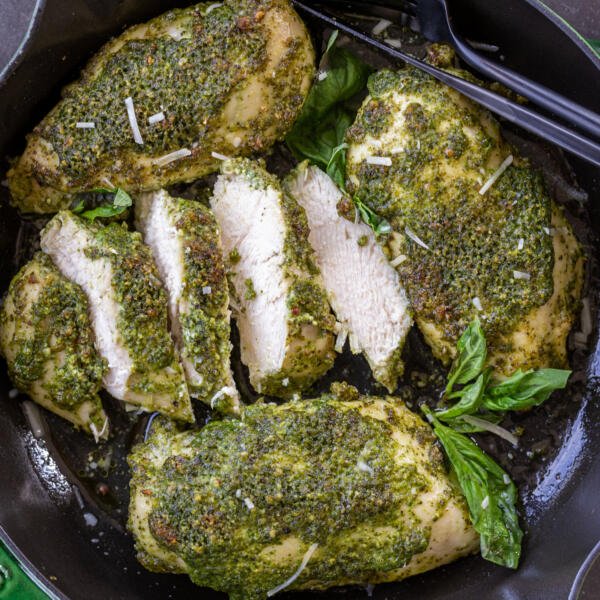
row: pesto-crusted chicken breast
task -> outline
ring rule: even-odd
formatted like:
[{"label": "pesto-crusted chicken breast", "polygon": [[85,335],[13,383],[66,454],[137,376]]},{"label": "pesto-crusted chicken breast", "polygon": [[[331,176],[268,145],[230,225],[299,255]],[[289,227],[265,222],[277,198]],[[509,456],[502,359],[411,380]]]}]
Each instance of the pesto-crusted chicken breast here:
[{"label": "pesto-crusted chicken breast", "polygon": [[169,307],[171,330],[180,354],[191,396],[199,399],[222,412],[239,414],[239,396],[234,383],[230,367],[230,319],[228,286],[223,259],[219,230],[212,211],[199,202],[171,197],[165,190],[143,194],[136,199],[135,211],[136,227],[143,233],[144,241],[150,247],[169,296]]},{"label": "pesto-crusted chicken breast", "polygon": [[324,589],[337,585],[378,583],[398,580],[436,567],[477,550],[480,541],[470,525],[466,503],[445,470],[443,459],[430,428],[396,398],[360,397],[355,389],[343,384],[334,384],[332,393],[313,400],[291,402],[281,405],[259,403],[246,408],[244,421],[214,421],[199,431],[177,432],[169,425],[158,426],[147,442],[136,447],[129,459],[132,470],[129,528],[134,534],[140,562],[151,571],[187,573],[196,584],[227,592],[232,600],[259,600],[283,588],[287,590]]},{"label": "pesto-crusted chicken breast", "polygon": [[82,289],[61,275],[48,256],[40,252],[16,274],[12,281],[0,311],[0,349],[7,361],[9,374],[15,386],[39,404],[80,427],[97,438],[108,436],[108,421],[98,395],[106,365],[94,347],[93,331],[88,315],[88,301]]},{"label": "pesto-crusted chicken breast", "polygon": [[342,193],[328,175],[319,168],[304,163],[285,179],[284,187],[306,211],[310,231],[309,241],[314,250],[331,306],[340,322],[342,339],[348,333],[351,351],[355,353],[363,352],[373,372],[374,377],[391,392],[396,388],[397,378],[404,372],[401,354],[406,336],[412,325],[407,296],[394,269],[389,263],[371,228],[361,221],[350,221],[338,214],[338,204],[342,199]]},{"label": "pesto-crusted chicken breast", "polygon": [[265,171],[263,164],[246,159],[237,159],[224,162],[213,192],[211,204],[221,230],[222,241],[230,275],[233,313],[239,329],[242,362],[248,366],[251,383],[258,392],[285,398],[309,386],[332,366],[334,356],[332,331],[334,322],[308,240],[308,227],[304,210],[287,194],[283,192],[277,179]]},{"label": "pesto-crusted chicken breast", "polygon": [[472,319],[479,316],[488,339],[491,363],[501,372],[509,373],[516,369],[566,365],[565,338],[575,319],[583,278],[583,254],[561,209],[549,198],[540,175],[502,139],[497,122],[486,111],[424,73],[409,67],[398,72],[381,71],[370,78],[369,94],[348,133],[348,172],[350,187],[369,207],[390,221],[393,231],[385,245],[390,258],[399,262],[397,269],[414,311],[414,318],[437,357],[447,363],[453,358],[458,337]]},{"label": "pesto-crusted chicken breast", "polygon": [[8,175],[14,205],[25,211],[49,213],[69,207],[74,193],[99,187],[119,186],[129,191],[153,190],[176,182],[191,181],[218,169],[218,162],[210,153],[215,152],[236,156],[265,150],[284,136],[298,114],[314,75],[314,52],[306,28],[287,0],[226,0],[221,3],[202,3],[188,8],[173,10],[144,24],[132,27],[103,47],[82,72],[81,79],[64,89],[62,99],[29,136],[27,148]]},{"label": "pesto-crusted chicken breast", "polygon": [[41,245],[64,275],[71,281],[81,286],[87,297],[98,350],[108,363],[108,370],[103,379],[105,389],[116,398],[152,411],[157,411],[183,421],[194,421],[184,375],[168,330],[167,313],[167,298],[149,248],[142,243],[140,233],[130,233],[124,224],[97,225],[66,211],[57,214],[47,225],[41,235]]}]

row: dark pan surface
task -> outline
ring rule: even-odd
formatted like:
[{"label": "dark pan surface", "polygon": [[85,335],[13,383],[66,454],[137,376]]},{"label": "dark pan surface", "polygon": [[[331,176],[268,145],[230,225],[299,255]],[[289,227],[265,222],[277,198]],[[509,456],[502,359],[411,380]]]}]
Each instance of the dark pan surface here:
[{"label": "dark pan surface", "polygon": [[[128,473],[124,459],[131,444],[143,434],[146,418],[124,411],[107,397],[108,408],[117,431],[114,440],[99,447],[59,419],[41,410],[40,430],[33,433],[20,399],[9,398],[10,385],[3,364],[0,368],[0,446],[4,460],[0,472],[0,535],[44,588],[57,597],[77,600],[218,598],[224,596],[193,586],[186,577],[155,575],[145,571],[135,560],[132,540],[125,531]],[[512,452],[500,442],[483,436],[480,441],[511,473],[521,488],[523,522],[527,531],[522,567],[513,573],[473,557],[398,584],[376,586],[372,596],[382,600],[437,599],[565,599],[582,561],[600,537],[600,515],[597,510],[597,493],[600,488],[600,460],[594,456],[600,440],[600,349],[596,332],[587,352],[579,350],[571,355],[576,380],[565,395],[517,420],[526,430],[521,450]],[[156,0],[49,0],[23,60],[0,90],[0,156],[19,154],[25,134],[58,99],[60,87],[72,79],[89,56],[109,37],[128,25],[149,18],[173,6],[171,2]],[[500,11],[497,4],[463,0],[465,28],[478,26],[471,38],[498,44],[505,50],[507,62],[600,113],[599,66],[565,32],[540,16],[535,4],[512,0]],[[567,204],[590,257],[589,297],[596,298],[599,290],[595,260],[599,243],[593,233],[600,226],[600,173],[575,160],[570,161],[579,184],[589,197],[570,187],[572,180],[560,157],[511,131],[505,132],[551,174],[549,181],[559,199],[577,195],[582,201],[570,200]],[[6,202],[6,188],[0,190],[0,290],[4,290],[18,266],[29,256],[40,223],[22,222]],[[422,384],[423,372],[442,373],[414,330],[407,346],[407,376],[398,393],[409,402],[435,394],[435,385]],[[315,392],[325,389],[333,379],[343,379],[366,391],[374,391],[365,362],[345,353]],[[526,23],[540,23],[543,42],[539,53],[528,52]],[[362,588],[301,596],[353,598],[367,597]],[[278,150],[270,162],[279,163],[286,153]],[[237,378],[243,387],[244,374],[238,362]],[[208,415],[199,412],[199,422]]]}]

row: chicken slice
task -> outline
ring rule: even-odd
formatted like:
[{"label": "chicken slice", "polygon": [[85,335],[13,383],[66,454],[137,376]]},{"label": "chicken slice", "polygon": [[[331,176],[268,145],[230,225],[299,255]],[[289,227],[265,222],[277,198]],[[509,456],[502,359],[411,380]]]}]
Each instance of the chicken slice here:
[{"label": "chicken slice", "polygon": [[227,592],[232,600],[259,600],[288,580],[308,557],[305,567],[285,589],[323,589],[340,585],[378,583],[396,581],[452,561],[477,550],[480,542],[470,523],[466,503],[446,471],[443,458],[430,428],[397,398],[365,397],[346,384],[334,384],[331,393],[310,401],[294,401],[280,405],[259,403],[246,408],[244,421],[213,422],[199,431],[177,432],[171,424],[159,425],[146,442],[134,448],[129,460],[132,470],[129,527],[135,538],[139,562],[152,571],[187,573],[194,583]]},{"label": "chicken slice", "polygon": [[244,158],[224,162],[213,192],[211,204],[220,227],[224,251],[229,262],[234,312],[240,334],[241,361],[248,366],[251,383],[258,392],[286,398],[306,388],[331,367],[334,359],[332,330],[333,318],[329,310],[319,271],[314,262],[313,252],[308,243],[308,227],[304,211],[291,197],[283,192],[277,179],[265,171],[262,164]]},{"label": "chicken slice", "polygon": [[405,339],[412,325],[407,296],[399,281],[396,271],[388,262],[371,228],[361,221],[352,222],[338,215],[338,203],[342,198],[342,194],[330,177],[319,168],[303,163],[284,181],[284,187],[306,211],[310,231],[309,241],[315,252],[317,264],[321,272],[330,303],[342,328],[342,335],[348,333],[352,352],[357,353],[363,352],[373,372],[374,377],[391,392],[396,388],[398,377],[402,374],[404,366],[401,357]]},{"label": "chicken slice", "polygon": [[108,363],[108,370],[103,379],[104,388],[116,398],[151,411],[155,410],[180,420],[193,422],[194,418],[183,372],[168,331],[167,314],[167,299],[149,248],[142,243],[140,233],[130,233],[124,225],[114,223],[104,226],[95,224],[66,211],[57,214],[42,231],[41,248],[50,255],[59,269],[68,279],[81,286],[87,297],[98,350]]},{"label": "chicken slice", "polygon": [[472,319],[479,317],[488,340],[491,364],[506,375],[517,368],[562,367],[567,364],[565,340],[577,312],[583,278],[583,255],[570,226],[545,189],[541,176],[502,139],[498,125],[487,111],[420,71],[408,67],[396,73],[383,71],[371,77],[368,96],[348,133],[348,173],[351,189],[372,209],[388,220],[394,229],[386,243],[389,257],[407,256],[397,270],[410,298],[415,320],[437,357],[447,363],[454,357],[457,339]]},{"label": "chicken slice", "polygon": [[0,311],[0,349],[7,361],[9,374],[15,386],[37,403],[78,426],[98,438],[108,436],[108,421],[98,395],[106,365],[94,347],[93,330],[87,313],[88,305],[87,298],[79,286],[64,278],[47,255],[40,252],[16,274],[12,281]]},{"label": "chicken slice", "polygon": [[241,156],[268,149],[275,141],[283,138],[299,113],[314,75],[314,52],[307,30],[287,0],[226,0],[221,3],[203,3],[183,9],[174,9],[144,24],[132,27],[103,47],[83,71],[80,79],[66,88],[60,101],[29,136],[25,151],[8,175],[13,202],[21,211],[47,213],[69,208],[75,193],[101,187],[121,187],[131,192],[154,190],[176,182],[188,182],[219,169],[212,152]]},{"label": "chicken slice", "polygon": [[144,241],[151,249],[157,266],[168,293],[171,330],[180,354],[191,396],[224,413],[239,413],[239,398],[230,368],[230,319],[228,286],[223,259],[219,230],[212,211],[199,202],[171,197],[165,190],[143,194],[136,199],[135,210],[136,228],[143,233]]}]

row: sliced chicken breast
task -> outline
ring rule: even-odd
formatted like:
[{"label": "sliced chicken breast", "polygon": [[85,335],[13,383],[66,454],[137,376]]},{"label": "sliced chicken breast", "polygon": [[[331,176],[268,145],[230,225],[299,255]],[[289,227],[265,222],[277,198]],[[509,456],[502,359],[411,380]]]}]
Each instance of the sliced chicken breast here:
[{"label": "sliced chicken breast", "polygon": [[84,69],[80,79],[63,90],[63,98],[30,134],[27,147],[7,176],[14,204],[22,211],[48,213],[71,207],[75,193],[112,184],[132,192],[156,189],[177,182],[189,182],[218,169],[219,161],[212,156],[213,151],[237,157],[264,151],[287,133],[300,111],[314,75],[314,52],[307,30],[287,0],[225,0],[221,2],[208,2],[170,11],[146,23],[132,27],[105,45]]},{"label": "sliced chicken breast", "polygon": [[223,259],[219,229],[211,210],[198,202],[171,197],[165,190],[143,194],[136,199],[135,210],[136,227],[143,235],[145,243],[150,247],[169,296],[169,306],[171,331],[180,354],[191,396],[222,412],[239,414],[239,397],[230,369],[230,319],[228,286]]},{"label": "sliced chicken breast", "polygon": [[92,223],[66,211],[57,214],[42,231],[41,246],[67,278],[81,286],[87,297],[98,350],[108,363],[108,370],[103,379],[106,390],[116,398],[152,411],[159,411],[176,419],[193,422],[193,414],[183,372],[168,331],[167,312],[167,299],[149,248],[142,243],[140,233],[130,233],[124,225],[114,223],[104,226]]},{"label": "sliced chicken breast", "polygon": [[37,403],[82,428],[97,439],[108,437],[108,421],[98,395],[106,365],[94,346],[94,336],[88,313],[88,301],[82,289],[62,276],[49,257],[40,252],[16,274],[12,280],[0,311],[0,349],[7,362],[9,374],[15,386]]},{"label": "sliced chicken breast", "polygon": [[[282,404],[256,404],[246,408],[244,421],[211,423],[200,431],[177,432],[171,424],[157,424],[148,441],[136,447],[129,459],[132,471],[129,523],[141,563],[151,571],[187,573],[194,583],[228,593],[231,600],[257,600],[284,590],[326,589],[333,586],[396,581],[452,561],[479,549],[479,539],[471,525],[465,501],[445,469],[444,460],[430,428],[397,398],[365,397],[346,384],[335,384],[331,393],[316,399]],[[203,469],[197,469],[201,457]]]},{"label": "sliced chicken breast", "polygon": [[400,278],[407,291],[416,321],[435,355],[447,364],[454,358],[458,338],[472,320],[479,317],[488,341],[489,362],[506,375],[518,368],[563,367],[567,364],[566,337],[577,316],[583,280],[584,255],[562,211],[549,197],[540,174],[502,138],[499,125],[488,112],[421,71],[407,67],[397,72],[383,71],[369,78],[370,95],[364,102],[348,134],[348,175],[351,188],[370,208],[390,222],[393,232],[386,241],[390,257],[407,257],[397,266]]},{"label": "sliced chicken breast", "polygon": [[304,211],[291,197],[283,192],[277,179],[266,172],[262,164],[245,158],[224,162],[211,199],[211,204],[220,227],[223,246],[230,272],[234,313],[240,334],[241,360],[248,366],[251,383],[258,392],[286,398],[306,388],[331,367],[333,362],[333,317],[330,313],[318,268],[308,241],[308,227]]},{"label": "sliced chicken breast", "polygon": [[319,168],[303,163],[284,182],[284,187],[305,210],[310,230],[309,241],[315,251],[316,261],[322,274],[329,301],[341,326],[343,336],[348,335],[352,352],[357,353],[363,352],[373,372],[374,377],[391,392],[396,388],[397,380],[404,370],[401,355],[405,339],[412,325],[408,300],[394,267],[390,265],[371,228],[361,221],[352,222],[339,215],[337,206],[342,197],[342,193],[328,175]]}]

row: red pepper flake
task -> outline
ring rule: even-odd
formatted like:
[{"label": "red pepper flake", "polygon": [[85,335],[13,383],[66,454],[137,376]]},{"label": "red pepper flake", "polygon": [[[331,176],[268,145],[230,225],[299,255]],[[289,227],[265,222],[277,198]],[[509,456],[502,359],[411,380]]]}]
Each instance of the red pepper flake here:
[{"label": "red pepper flake", "polygon": [[249,17],[247,16],[242,16],[237,19],[237,26],[240,30],[245,31],[251,28],[251,21]]},{"label": "red pepper flake", "polygon": [[296,306],[294,306],[291,310],[292,314],[295,316],[299,315],[300,313],[300,308]]},{"label": "red pepper flake", "polygon": [[149,489],[145,489],[141,491],[142,494],[146,496],[152,496],[153,494],[151,490]]}]

